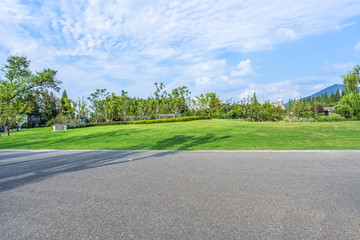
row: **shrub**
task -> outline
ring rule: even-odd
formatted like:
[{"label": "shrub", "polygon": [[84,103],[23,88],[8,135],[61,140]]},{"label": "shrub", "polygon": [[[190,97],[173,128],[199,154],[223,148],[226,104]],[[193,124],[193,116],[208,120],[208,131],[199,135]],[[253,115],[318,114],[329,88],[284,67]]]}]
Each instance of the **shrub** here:
[{"label": "shrub", "polygon": [[331,114],[331,116],[322,116],[316,118],[316,121],[323,122],[341,121],[344,120],[339,116],[332,116],[334,114]]},{"label": "shrub", "polygon": [[23,123],[21,126],[21,128],[25,129],[26,128],[31,128],[32,127],[30,123]]},{"label": "shrub", "polygon": [[45,126],[49,127],[50,126],[54,125],[54,119],[52,119],[48,121],[45,123]]},{"label": "shrub", "polygon": [[85,125],[87,126],[100,126],[115,125],[134,124],[146,124],[163,123],[174,122],[191,121],[196,120],[211,119],[210,117],[206,116],[203,117],[199,116],[190,116],[188,117],[175,118],[161,119],[148,120],[130,121],[120,121],[112,122],[92,123]]}]

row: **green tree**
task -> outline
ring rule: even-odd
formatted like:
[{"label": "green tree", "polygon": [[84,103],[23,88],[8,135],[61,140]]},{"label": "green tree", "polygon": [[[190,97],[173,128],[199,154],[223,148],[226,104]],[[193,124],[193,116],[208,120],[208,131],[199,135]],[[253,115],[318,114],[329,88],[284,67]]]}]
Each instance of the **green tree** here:
[{"label": "green tree", "polygon": [[162,83],[158,84],[156,81],[155,84],[154,84],[156,88],[155,93],[154,91],[154,96],[156,104],[156,114],[159,114],[159,106],[161,102],[166,96],[167,94],[165,90],[164,90],[166,86]]},{"label": "green tree", "polygon": [[360,116],[360,94],[358,93],[353,92],[353,93],[346,94],[346,95],[342,97],[340,101],[339,100],[340,107],[339,111],[341,115],[348,117]]},{"label": "green tree", "polygon": [[196,116],[197,112],[198,112],[200,107],[199,106],[199,102],[198,97],[194,97],[196,98],[192,98],[191,101],[191,107],[193,114],[193,116]]},{"label": "green tree", "polygon": [[251,103],[249,107],[250,109],[250,113],[251,117],[255,119],[256,120],[260,120],[259,117],[259,115],[261,111],[262,105],[258,102],[255,91],[253,95],[254,96],[250,99],[250,103]]},{"label": "green tree", "polygon": [[104,118],[105,113],[106,109],[106,100],[109,96],[109,94],[106,89],[96,89],[96,91],[95,92],[90,94],[90,98],[89,96],[88,99],[91,103],[91,105],[90,107],[93,111],[93,116],[96,122],[96,123],[101,122]]},{"label": "green tree", "polygon": [[108,119],[113,122],[117,114],[118,108],[118,97],[114,94],[116,93],[111,93],[109,97],[106,100],[107,109],[106,107],[107,112],[106,116],[110,116],[108,117],[105,118]]},{"label": "green tree", "polygon": [[172,109],[175,114],[179,114],[184,110],[186,110],[186,100],[188,97],[190,93],[190,92],[186,86],[181,86],[183,87],[180,87],[173,89],[170,95]]},{"label": "green tree", "polygon": [[66,116],[66,118],[70,118],[73,119],[75,118],[75,114],[77,105],[76,102],[68,98],[64,98],[64,100],[63,104],[60,100],[59,104],[62,111],[60,111],[60,113],[62,116]]},{"label": "green tree", "polygon": [[201,114],[203,115],[207,110],[210,117],[210,105],[211,93],[208,93],[204,94],[200,94],[200,96],[195,98],[197,98],[198,105],[200,109]]},{"label": "green tree", "polygon": [[343,80],[344,88],[344,95],[339,102],[340,106],[340,112],[347,117],[360,116],[360,95],[359,90],[360,78],[359,73],[360,75],[360,66],[358,65],[354,67],[352,71],[348,71],[348,73],[347,74],[342,76]]},{"label": "green tree", "polygon": [[121,92],[121,96],[119,96],[118,101],[118,109],[121,113],[122,111],[122,115],[124,122],[126,119],[126,117],[130,107],[130,100],[131,100],[127,94],[129,93],[123,90]]},{"label": "green tree", "polygon": [[146,106],[146,113],[150,116],[152,116],[153,111],[155,102],[153,98],[149,97],[146,100],[145,104]]},{"label": "green tree", "polygon": [[87,103],[84,98],[83,96],[82,98],[78,98],[77,102],[76,103],[76,114],[78,119],[82,119],[86,117],[85,116],[89,111],[89,109],[87,107]]},{"label": "green tree", "polygon": [[342,90],[338,89],[335,95],[335,97],[334,101],[336,102],[340,101],[341,97],[341,91]]},{"label": "green tree", "polygon": [[222,104],[222,108],[224,112],[225,112],[228,119],[229,119],[232,108],[232,98],[231,98],[227,100],[226,101],[226,102]]},{"label": "green tree", "polygon": [[30,105],[26,101],[37,93],[42,92],[46,89],[53,89],[56,91],[60,91],[58,86],[62,82],[56,79],[56,75],[57,71],[49,69],[45,69],[39,72],[32,73],[29,69],[30,61],[24,56],[13,55],[7,58],[6,62],[1,69],[4,75],[4,77],[0,79],[0,123],[7,132],[8,136],[10,133],[9,129],[16,124],[19,118],[23,118],[24,114],[28,111]]},{"label": "green tree", "polygon": [[143,117],[145,115],[146,107],[146,100],[141,98],[137,100],[138,104],[138,108],[139,114],[140,115]]},{"label": "green tree", "polygon": [[66,91],[64,88],[62,95],[62,96],[59,103],[61,113],[62,112],[67,112],[67,109],[65,109],[66,100],[64,99],[68,99],[68,96]]},{"label": "green tree", "polygon": [[324,104],[328,104],[329,102],[329,98],[327,92],[325,92],[323,100]]},{"label": "green tree", "polygon": [[50,92],[47,90],[46,89],[43,95],[41,107],[43,112],[43,119],[44,121],[48,121],[56,117],[58,113],[58,109],[56,96],[51,92]]},{"label": "green tree", "polygon": [[355,93],[359,93],[360,75],[359,77],[360,71],[360,66],[358,65],[354,67],[352,71],[348,71],[348,73],[347,74],[342,76],[343,80],[344,88],[344,92],[346,96],[346,94]]}]

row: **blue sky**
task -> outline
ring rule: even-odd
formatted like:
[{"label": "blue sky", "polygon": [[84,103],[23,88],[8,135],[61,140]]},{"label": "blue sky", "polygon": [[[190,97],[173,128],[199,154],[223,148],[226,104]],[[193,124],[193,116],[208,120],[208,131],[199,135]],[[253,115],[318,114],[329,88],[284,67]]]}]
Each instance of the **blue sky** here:
[{"label": "blue sky", "polygon": [[360,1],[356,0],[277,0],[273,1],[261,0],[254,1],[232,0],[204,0],[158,1],[144,0],[72,1],[68,0],[48,1],[36,1],[0,0],[0,62],[3,63],[10,54],[16,53],[27,56],[31,61],[32,70],[39,70],[47,66],[58,71],[58,77],[71,98],[86,97],[97,88],[105,88],[118,94],[124,89],[129,92],[129,96],[146,97],[154,92],[154,82],[164,82],[169,90],[183,85],[188,86],[194,96],[207,92],[215,92],[224,100],[230,98],[237,100],[256,92],[260,100],[274,101],[278,97],[285,99],[307,96],[335,83],[341,83],[340,76],[360,62]]}]

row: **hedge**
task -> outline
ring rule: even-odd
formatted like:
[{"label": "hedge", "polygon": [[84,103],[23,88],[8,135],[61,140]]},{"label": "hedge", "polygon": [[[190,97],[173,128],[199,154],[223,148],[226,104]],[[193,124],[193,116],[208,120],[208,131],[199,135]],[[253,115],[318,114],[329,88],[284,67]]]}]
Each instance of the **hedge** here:
[{"label": "hedge", "polygon": [[118,121],[110,122],[92,123],[86,124],[87,127],[96,126],[118,125],[131,124],[148,124],[161,123],[176,122],[191,121],[196,120],[200,120],[211,119],[211,117],[205,116],[191,116],[187,117],[175,118],[159,119],[149,120],[127,121]]}]

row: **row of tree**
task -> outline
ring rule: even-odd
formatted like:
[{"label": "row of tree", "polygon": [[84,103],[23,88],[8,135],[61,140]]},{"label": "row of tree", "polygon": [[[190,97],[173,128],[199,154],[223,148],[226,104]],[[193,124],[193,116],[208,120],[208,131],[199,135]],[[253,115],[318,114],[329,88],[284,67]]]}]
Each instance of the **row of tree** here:
[{"label": "row of tree", "polygon": [[272,105],[269,101],[261,104],[255,94],[239,101],[227,100],[222,102],[214,92],[201,94],[195,97],[191,97],[191,93],[186,86],[179,87],[167,92],[164,83],[155,83],[154,92],[147,98],[130,97],[126,91],[122,90],[119,96],[104,89],[98,89],[86,99],[84,97],[73,100],[69,98],[64,90],[61,98],[57,98],[54,93],[59,91],[61,82],[56,77],[56,71],[49,69],[34,73],[29,70],[29,61],[23,56],[14,55],[9,57],[1,69],[4,75],[0,79],[0,124],[7,133],[12,128],[17,127],[24,117],[24,113],[42,113],[42,121],[52,125],[55,118],[85,119],[95,122],[126,120],[128,116],[148,116],[153,119],[162,114],[186,115],[206,115],[215,118],[242,118],[254,121],[279,121],[285,117],[296,118],[315,118],[323,113],[326,106],[340,105],[338,113],[347,117],[360,117],[359,71],[360,67],[357,66],[342,77],[344,82],[344,91],[342,95],[339,91],[328,96],[327,93],[317,97],[291,100],[285,109],[281,106]]}]

